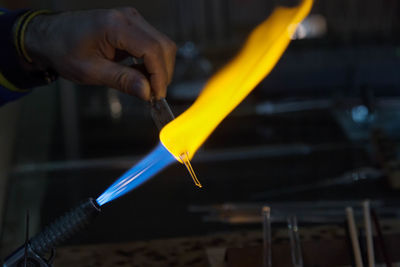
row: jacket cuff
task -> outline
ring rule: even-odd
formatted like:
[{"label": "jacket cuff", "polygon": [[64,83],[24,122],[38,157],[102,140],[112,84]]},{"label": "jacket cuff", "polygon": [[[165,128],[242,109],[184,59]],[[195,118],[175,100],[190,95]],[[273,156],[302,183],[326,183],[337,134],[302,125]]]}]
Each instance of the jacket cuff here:
[{"label": "jacket cuff", "polygon": [[32,18],[38,11],[26,9],[22,9],[1,14],[0,19],[0,85],[15,93],[21,93],[28,92],[30,88],[47,84],[49,81],[46,73],[39,71],[35,72],[24,69],[22,64],[26,64],[24,55],[20,53],[24,51],[20,41],[24,34],[24,29],[29,22],[29,18]]}]

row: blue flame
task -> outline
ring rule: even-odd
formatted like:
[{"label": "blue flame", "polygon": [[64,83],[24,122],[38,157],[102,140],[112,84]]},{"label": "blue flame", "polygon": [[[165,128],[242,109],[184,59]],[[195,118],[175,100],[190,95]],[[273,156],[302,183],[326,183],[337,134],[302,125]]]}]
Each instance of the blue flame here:
[{"label": "blue flame", "polygon": [[173,155],[160,143],[159,143],[157,147],[150,153],[138,163],[126,172],[115,182],[105,191],[97,198],[96,202],[101,206],[125,194],[139,186],[148,180],[167,166],[176,161]]}]

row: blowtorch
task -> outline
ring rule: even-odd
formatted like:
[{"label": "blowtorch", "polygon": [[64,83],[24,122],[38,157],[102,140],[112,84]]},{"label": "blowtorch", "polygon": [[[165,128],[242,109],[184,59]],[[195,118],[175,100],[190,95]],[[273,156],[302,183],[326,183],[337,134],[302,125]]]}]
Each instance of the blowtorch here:
[{"label": "blowtorch", "polygon": [[[69,238],[74,234],[84,228],[100,213],[101,209],[96,200],[90,198],[78,206],[61,216],[31,239],[28,238],[28,229],[27,232],[27,239],[24,245],[19,248],[4,260],[3,267],[51,267],[55,252],[55,247]],[[50,254],[50,257],[46,259],[46,255]],[[28,221],[27,223],[27,230],[28,228]]]}]

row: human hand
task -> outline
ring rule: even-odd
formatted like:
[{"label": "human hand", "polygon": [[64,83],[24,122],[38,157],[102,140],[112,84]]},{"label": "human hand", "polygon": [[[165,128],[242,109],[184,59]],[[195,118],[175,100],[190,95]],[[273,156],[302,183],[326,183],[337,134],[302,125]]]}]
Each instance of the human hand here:
[{"label": "human hand", "polygon": [[[175,62],[176,46],[170,39],[146,22],[142,16],[132,7],[121,8],[106,10],[75,11],[56,14],[46,14],[35,17],[28,25],[25,35],[25,49],[35,65],[41,69],[52,69],[65,78],[81,84],[100,85],[111,87],[149,101],[153,94],[156,99],[165,97],[167,85],[171,82]],[[116,60],[124,57],[131,56],[142,59],[147,73],[143,73],[137,69],[119,64]]]}]

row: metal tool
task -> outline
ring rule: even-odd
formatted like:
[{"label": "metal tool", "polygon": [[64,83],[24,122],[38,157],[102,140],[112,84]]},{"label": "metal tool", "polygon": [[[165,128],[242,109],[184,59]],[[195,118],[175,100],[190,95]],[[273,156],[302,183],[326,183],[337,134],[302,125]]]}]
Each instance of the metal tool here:
[{"label": "metal tool", "polygon": [[[164,97],[156,101],[153,97],[150,102],[150,112],[153,120],[157,127],[159,131],[167,124],[175,118],[175,117],[170,108],[168,103]],[[190,162],[189,157],[187,153],[183,153],[180,158],[184,164],[192,178],[196,186],[201,188],[202,186],[197,177],[194,171]]]},{"label": "metal tool", "polygon": [[174,119],[175,119],[175,117],[170,108],[165,98],[161,98],[160,100],[155,100],[153,97],[150,102],[150,112],[153,120],[155,124],[159,131],[167,124]]},{"label": "metal tool", "polygon": [[[4,260],[3,267],[21,267],[26,266],[51,267],[55,252],[55,247],[67,239],[80,230],[86,227],[101,211],[99,206],[95,200],[91,198],[89,199],[57,219],[52,224],[48,225],[45,229],[29,240],[28,240],[19,248]],[[46,259],[46,257],[50,252],[50,257]]]}]

